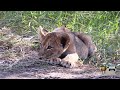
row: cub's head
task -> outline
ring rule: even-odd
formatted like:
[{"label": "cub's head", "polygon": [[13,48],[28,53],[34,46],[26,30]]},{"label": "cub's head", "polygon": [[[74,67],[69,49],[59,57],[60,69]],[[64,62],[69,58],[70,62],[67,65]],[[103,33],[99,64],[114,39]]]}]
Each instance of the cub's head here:
[{"label": "cub's head", "polygon": [[61,54],[65,51],[66,51],[70,44],[70,40],[69,35],[63,32],[49,32],[46,30],[45,30],[41,27],[39,28],[38,29],[40,40],[40,44],[39,57],[42,59],[46,58],[47,59],[52,58],[56,58],[60,56],[61,56]]}]

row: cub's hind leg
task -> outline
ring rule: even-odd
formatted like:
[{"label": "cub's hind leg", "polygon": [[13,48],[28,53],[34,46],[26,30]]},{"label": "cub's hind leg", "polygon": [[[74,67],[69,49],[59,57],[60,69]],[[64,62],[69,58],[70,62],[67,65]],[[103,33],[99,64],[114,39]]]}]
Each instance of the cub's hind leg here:
[{"label": "cub's hind leg", "polygon": [[90,57],[94,55],[97,50],[97,48],[93,42],[91,37],[90,36],[83,33],[77,32],[73,32],[74,34],[75,35],[80,39],[82,40],[84,44],[88,47],[88,57]]}]

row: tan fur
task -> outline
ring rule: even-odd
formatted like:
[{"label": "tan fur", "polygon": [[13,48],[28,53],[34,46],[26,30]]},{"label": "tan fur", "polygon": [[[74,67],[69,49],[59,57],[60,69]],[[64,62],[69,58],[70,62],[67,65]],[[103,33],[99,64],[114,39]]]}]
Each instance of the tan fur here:
[{"label": "tan fur", "polygon": [[54,62],[52,63],[58,62],[56,63],[66,67],[71,67],[71,66],[75,67],[77,66],[76,63],[80,57],[82,59],[87,59],[88,57],[93,55],[94,54],[96,50],[96,46],[93,43],[91,37],[82,33],[76,32],[72,32],[68,29],[66,27],[62,26],[62,27],[57,28],[52,31],[53,32],[48,32],[41,27],[38,29],[40,38],[41,46],[40,50],[39,51],[39,55],[41,59],[50,59],[50,62]]}]

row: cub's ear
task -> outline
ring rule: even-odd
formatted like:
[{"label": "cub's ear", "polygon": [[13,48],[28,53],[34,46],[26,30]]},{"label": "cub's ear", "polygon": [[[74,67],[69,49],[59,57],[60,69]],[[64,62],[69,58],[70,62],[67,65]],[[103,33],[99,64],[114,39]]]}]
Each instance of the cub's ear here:
[{"label": "cub's ear", "polygon": [[64,25],[60,27],[61,29],[65,30],[66,26]]},{"label": "cub's ear", "polygon": [[64,25],[59,28],[65,32],[72,32]]},{"label": "cub's ear", "polygon": [[61,27],[56,28],[51,32],[65,32],[65,28],[66,30],[65,26],[61,26]]},{"label": "cub's ear", "polygon": [[66,51],[66,48],[67,50],[70,44],[70,39],[69,35],[65,33],[61,33],[60,38],[60,42],[64,50],[62,51]]},{"label": "cub's ear", "polygon": [[40,26],[39,25],[38,32],[38,36],[40,40],[40,41],[44,39],[44,37],[50,32],[48,31]]}]

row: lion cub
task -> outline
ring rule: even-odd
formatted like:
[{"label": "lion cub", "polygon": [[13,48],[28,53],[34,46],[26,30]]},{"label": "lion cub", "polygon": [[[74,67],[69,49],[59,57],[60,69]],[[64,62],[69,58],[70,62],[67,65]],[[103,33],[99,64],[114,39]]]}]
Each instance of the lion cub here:
[{"label": "lion cub", "polygon": [[40,42],[41,43],[39,53],[40,59],[48,59],[46,60],[50,62],[49,63],[53,64],[57,64],[65,67],[78,67],[79,65],[77,63],[80,57],[82,59],[88,59],[86,58],[93,56],[97,49],[95,45],[94,45],[90,36],[83,34],[85,33],[75,32],[71,32],[70,30],[63,26],[55,29],[51,32],[48,32],[48,31],[44,29],[40,26],[38,29],[39,34]]}]

